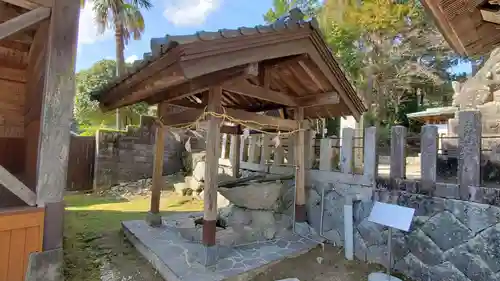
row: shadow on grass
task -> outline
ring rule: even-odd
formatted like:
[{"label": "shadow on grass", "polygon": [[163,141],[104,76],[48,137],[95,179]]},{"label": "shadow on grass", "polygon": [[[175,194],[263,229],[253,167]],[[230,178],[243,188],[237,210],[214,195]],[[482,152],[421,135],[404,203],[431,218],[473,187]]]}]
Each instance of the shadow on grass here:
[{"label": "shadow on grass", "polygon": [[74,194],[65,196],[64,199],[66,207],[85,207],[103,204],[107,204],[124,202],[128,202],[129,200],[122,198],[106,196],[99,197],[91,193],[80,193],[78,194]]},{"label": "shadow on grass", "polygon": [[[64,271],[65,280],[72,281],[82,280],[95,281],[103,280],[110,281],[132,280],[143,281],[159,281],[163,280],[147,261],[134,248],[125,238],[121,226],[121,222],[129,220],[140,220],[146,218],[146,212],[129,212],[94,210],[88,211],[75,210],[66,212],[65,217],[64,248],[65,267]],[[163,217],[176,213],[186,213],[181,211],[167,211],[162,213]]]},{"label": "shadow on grass", "polygon": [[[126,280],[149,281],[163,281],[151,266],[124,238],[121,228],[121,222],[129,220],[140,220],[145,219],[149,206],[150,199],[142,197],[133,198],[129,200],[80,194],[66,196],[65,227],[64,237],[65,275],[65,280],[72,281],[97,281],[101,280],[112,281]],[[166,193],[161,199],[162,216],[167,216],[174,213],[187,212],[196,212],[202,210],[202,202],[170,193]]]}]

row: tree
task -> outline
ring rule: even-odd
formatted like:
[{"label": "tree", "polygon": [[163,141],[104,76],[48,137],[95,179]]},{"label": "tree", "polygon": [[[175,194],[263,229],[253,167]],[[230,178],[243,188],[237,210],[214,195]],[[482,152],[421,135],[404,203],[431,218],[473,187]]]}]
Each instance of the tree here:
[{"label": "tree", "polygon": [[270,24],[274,22],[281,17],[287,14],[292,9],[297,7],[304,13],[306,18],[310,18],[318,14],[322,3],[318,0],[273,0],[273,7],[269,9],[267,13],[263,16],[265,21]]},{"label": "tree", "polygon": [[[99,31],[103,33],[110,28],[114,30],[115,34],[117,75],[120,76],[126,74],[126,67],[124,55],[124,50],[130,39],[139,40],[145,29],[145,22],[140,10],[142,8],[149,10],[153,6],[151,0],[93,0],[93,10],[95,14],[95,20],[98,26]],[[120,115],[121,111],[127,111],[128,109],[121,110],[116,109],[116,128],[120,129],[122,124],[124,124],[123,119]],[[81,0],[82,5],[85,5],[86,0]]]},{"label": "tree", "polygon": [[[97,62],[91,67],[76,74],[76,91],[74,115],[80,128],[88,134],[92,134],[97,129],[102,127],[111,126],[114,122],[113,114],[104,113],[100,110],[98,102],[90,100],[90,94],[103,87],[116,77],[117,66],[115,60],[102,60]],[[147,113],[149,107],[145,104],[139,103],[128,108],[121,117],[127,120],[127,124],[139,124],[140,115]]]}]

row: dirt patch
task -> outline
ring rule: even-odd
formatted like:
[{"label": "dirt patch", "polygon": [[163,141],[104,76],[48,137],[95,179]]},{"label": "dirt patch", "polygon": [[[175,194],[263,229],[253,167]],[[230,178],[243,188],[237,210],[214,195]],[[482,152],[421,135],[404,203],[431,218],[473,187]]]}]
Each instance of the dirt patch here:
[{"label": "dirt patch", "polygon": [[[252,281],[264,281],[277,280],[289,278],[297,278],[301,281],[366,281],[367,277],[370,273],[384,270],[381,266],[358,261],[349,261],[345,259],[343,249],[335,247],[326,244],[324,251],[320,247],[298,257],[287,259],[271,267],[266,271],[256,276]],[[411,281],[408,279],[402,279],[405,281]],[[397,277],[402,278],[396,274]]]}]

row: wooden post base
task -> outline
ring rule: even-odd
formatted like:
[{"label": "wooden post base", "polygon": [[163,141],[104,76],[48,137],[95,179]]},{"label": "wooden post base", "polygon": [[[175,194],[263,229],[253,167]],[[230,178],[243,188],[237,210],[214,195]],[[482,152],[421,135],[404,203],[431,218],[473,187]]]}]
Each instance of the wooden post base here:
[{"label": "wooden post base", "polygon": [[203,229],[202,227],[203,232],[202,237],[202,241],[205,246],[214,246],[216,242],[216,220],[203,220]]},{"label": "wooden post base", "polygon": [[306,206],[304,205],[295,205],[295,222],[306,222],[307,218],[306,211]]},{"label": "wooden post base", "polygon": [[148,211],[146,218],[146,222],[152,227],[158,227],[162,225],[162,219],[160,214],[158,213],[154,213],[150,211],[149,213]]}]

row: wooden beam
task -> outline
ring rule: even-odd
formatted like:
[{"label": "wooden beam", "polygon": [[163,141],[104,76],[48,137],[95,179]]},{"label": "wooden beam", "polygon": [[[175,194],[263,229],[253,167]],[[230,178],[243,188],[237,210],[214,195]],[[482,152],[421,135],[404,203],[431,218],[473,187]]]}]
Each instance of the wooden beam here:
[{"label": "wooden beam", "polygon": [[0,40],[1,40],[7,37],[23,30],[34,25],[39,22],[50,17],[51,12],[50,8],[41,7],[34,10],[28,12],[17,17],[0,24]]},{"label": "wooden beam", "polygon": [[289,96],[283,92],[279,92],[264,88],[260,86],[254,85],[245,80],[239,80],[233,82],[224,84],[223,86],[225,90],[246,96],[279,104],[290,106],[297,106],[297,105],[293,98]]},{"label": "wooden beam", "polygon": [[297,104],[301,106],[302,107],[310,107],[322,105],[328,105],[337,104],[340,102],[339,95],[335,92],[327,92],[329,93],[324,93],[316,95],[312,95],[303,97],[296,99]]},{"label": "wooden beam", "polygon": [[54,0],[0,0],[13,5],[21,7],[26,9],[31,10],[41,7],[47,7],[49,8],[53,6],[53,4]]},{"label": "wooden beam", "polygon": [[[225,112],[227,115],[244,122],[248,122],[248,125],[252,127],[267,128],[277,128],[283,130],[295,130],[299,128],[297,121],[285,119],[264,115],[254,113],[241,110],[226,108]],[[178,126],[194,122],[203,114],[204,110],[202,109],[189,109],[178,113],[163,115],[161,117],[163,124],[167,126]],[[256,123],[260,124],[262,125],[257,125]]]},{"label": "wooden beam", "polygon": [[195,121],[203,114],[204,110],[202,109],[189,109],[178,113],[168,114],[164,114],[160,113],[160,118],[164,126],[176,126],[191,123]]},{"label": "wooden beam", "polygon": [[[216,231],[217,209],[218,161],[220,153],[219,150],[220,136],[219,129],[220,119],[213,116],[210,116],[208,120],[208,125],[206,145],[206,159],[204,185],[204,206],[203,229],[202,241],[205,246],[214,246],[216,241]],[[220,112],[221,110],[220,106],[222,94],[222,87],[214,87],[210,89],[207,110],[211,112]],[[210,264],[214,261],[208,261],[207,264]]]},{"label": "wooden beam", "polygon": [[147,220],[150,226],[156,227],[161,225],[162,221],[160,213],[160,206],[161,190],[164,185],[163,176],[164,150],[165,144],[164,138],[165,130],[163,125],[159,124],[156,129],[155,147],[155,151],[153,173],[153,184],[151,190],[151,198],[150,211],[148,215],[150,217]]},{"label": "wooden beam", "polygon": [[[304,149],[305,141],[305,130],[301,130],[295,134],[296,142],[295,140],[294,144],[296,172],[295,178],[296,192],[295,196],[296,200],[295,201],[296,203],[294,207],[295,209],[295,222],[305,222],[307,218],[306,215],[306,211],[305,176],[305,147]],[[296,108],[295,113],[295,118],[296,122],[304,123],[304,108]]]},{"label": "wooden beam", "polygon": [[322,84],[317,78],[312,71],[303,60],[300,60],[298,63],[306,73],[316,85],[321,91],[324,91],[324,88]]},{"label": "wooden beam", "polygon": [[2,166],[0,164],[0,183],[6,188],[30,206],[36,206],[36,194],[20,181],[18,179]]},{"label": "wooden beam", "polygon": [[[274,127],[285,130],[295,130],[299,128],[297,121],[293,120],[282,119],[280,118],[248,112],[247,111],[231,109],[226,108],[226,114],[236,119],[244,121],[248,121],[248,125],[251,127],[257,127],[264,128],[269,127],[273,128]],[[256,125],[255,123],[258,123],[262,125]]]},{"label": "wooden beam", "polygon": [[24,70],[13,69],[9,68],[5,68],[0,66],[0,79],[17,82],[25,83],[26,81],[26,71]]},{"label": "wooden beam", "polygon": [[44,79],[41,124],[39,143],[39,152],[37,170],[37,205],[46,209],[45,223],[43,239],[43,251],[62,249],[63,220],[64,208],[63,196],[67,181],[68,156],[70,140],[69,124],[73,115],[73,107],[75,92],[75,64],[80,6],[80,1],[55,0],[50,19],[49,34],[47,38],[47,48]]}]

